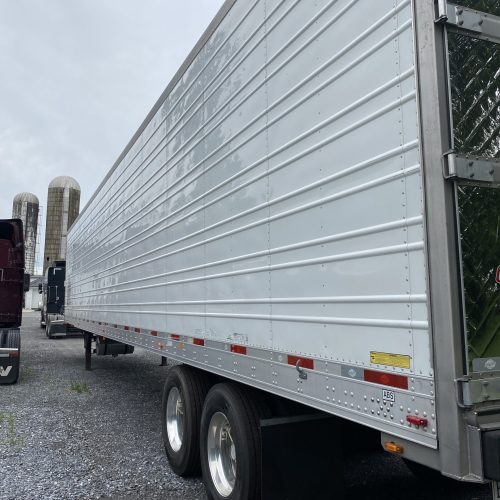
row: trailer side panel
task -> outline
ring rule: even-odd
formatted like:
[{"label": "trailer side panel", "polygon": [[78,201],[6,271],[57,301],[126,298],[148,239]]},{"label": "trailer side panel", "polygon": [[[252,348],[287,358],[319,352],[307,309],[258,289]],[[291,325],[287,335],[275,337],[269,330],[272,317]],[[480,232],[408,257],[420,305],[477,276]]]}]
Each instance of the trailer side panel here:
[{"label": "trailer side panel", "polygon": [[[254,2],[236,2],[205,40],[198,52],[75,223],[68,237],[66,319],[80,328],[133,344],[213,371],[435,448],[437,431],[434,421],[433,371],[428,316],[422,191],[414,52],[412,8],[410,0],[367,2],[350,0],[306,2],[287,0],[258,0]],[[430,415],[420,426],[407,419],[408,415]]]}]

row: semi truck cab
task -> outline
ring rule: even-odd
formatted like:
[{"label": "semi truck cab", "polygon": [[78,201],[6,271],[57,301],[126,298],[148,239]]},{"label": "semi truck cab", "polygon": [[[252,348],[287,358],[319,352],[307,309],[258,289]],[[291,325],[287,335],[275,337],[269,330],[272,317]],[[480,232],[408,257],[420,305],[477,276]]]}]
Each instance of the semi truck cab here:
[{"label": "semi truck cab", "polygon": [[23,292],[26,288],[26,281],[24,273],[24,250],[23,227],[22,221],[18,219],[0,220],[0,384],[8,384],[17,382],[19,375],[20,347],[20,328],[22,316]]}]

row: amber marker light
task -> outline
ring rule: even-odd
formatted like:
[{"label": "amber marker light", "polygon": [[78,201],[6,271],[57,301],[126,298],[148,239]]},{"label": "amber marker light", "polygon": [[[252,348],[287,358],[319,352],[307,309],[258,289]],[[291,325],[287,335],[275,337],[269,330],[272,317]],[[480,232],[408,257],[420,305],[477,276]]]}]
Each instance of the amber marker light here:
[{"label": "amber marker light", "polygon": [[384,445],[384,449],[387,451],[398,454],[403,454],[405,449],[401,446],[391,441],[389,442],[385,442]]}]

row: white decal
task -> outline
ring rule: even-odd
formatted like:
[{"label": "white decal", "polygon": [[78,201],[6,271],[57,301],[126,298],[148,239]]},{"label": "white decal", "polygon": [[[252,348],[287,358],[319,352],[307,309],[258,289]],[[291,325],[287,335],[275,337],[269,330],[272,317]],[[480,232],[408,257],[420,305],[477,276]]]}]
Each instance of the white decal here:
[{"label": "white decal", "polygon": [[383,400],[386,400],[391,402],[395,402],[395,394],[393,391],[389,390],[383,390]]},{"label": "white decal", "polygon": [[490,370],[493,370],[496,366],[496,362],[492,359],[490,357],[485,363],[485,367]]},{"label": "white decal", "polygon": [[7,368],[0,367],[0,376],[4,377],[8,376],[12,368],[12,366],[8,366]]}]

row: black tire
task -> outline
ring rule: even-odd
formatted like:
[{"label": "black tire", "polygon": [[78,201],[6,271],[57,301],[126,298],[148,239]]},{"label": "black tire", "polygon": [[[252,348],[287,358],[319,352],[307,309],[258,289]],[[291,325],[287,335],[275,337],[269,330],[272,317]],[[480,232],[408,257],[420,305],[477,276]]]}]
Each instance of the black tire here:
[{"label": "black tire", "polygon": [[[206,397],[201,420],[201,462],[203,479],[209,498],[215,500],[259,500],[261,496],[261,444],[259,427],[261,418],[269,417],[269,411],[264,397],[259,393],[234,383],[222,383],[213,386]],[[212,417],[221,412],[229,422],[236,458],[236,476],[233,489],[230,493],[224,492],[224,495],[220,493],[214,483],[210,469],[209,460],[208,439]]]},{"label": "black tire", "polygon": [[45,329],[46,333],[46,335],[50,340],[52,337],[52,336],[50,332],[50,325],[46,320],[46,325]]},{"label": "black tire", "polygon": [[[207,373],[185,365],[179,365],[171,368],[169,372],[163,389],[161,421],[162,433],[165,449],[172,471],[181,476],[191,476],[200,474],[199,435],[201,416],[205,397],[210,387],[210,379]],[[167,420],[166,415],[168,398],[170,393],[173,388],[178,390],[183,403],[184,414],[182,443],[179,449],[175,450],[170,441],[167,429]]]}]

